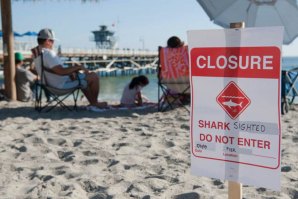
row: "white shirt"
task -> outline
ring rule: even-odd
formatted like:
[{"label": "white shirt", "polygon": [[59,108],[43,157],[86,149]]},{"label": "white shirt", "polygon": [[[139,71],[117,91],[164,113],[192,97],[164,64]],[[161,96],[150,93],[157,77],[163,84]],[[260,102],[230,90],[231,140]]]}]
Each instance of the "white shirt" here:
[{"label": "white shirt", "polygon": [[[59,65],[63,66],[63,64],[60,58],[61,57],[58,57],[54,51],[49,49],[44,48],[42,49],[43,55],[43,61],[44,67],[51,69],[52,68],[55,66]],[[48,72],[45,69],[44,71],[44,75],[46,83],[51,86],[57,88],[63,88],[63,87],[65,83],[69,78],[68,76],[64,76],[58,75]],[[37,73],[41,76],[41,56],[39,56],[33,60],[36,68]]]},{"label": "white shirt", "polygon": [[121,100],[121,104],[130,105],[135,105],[135,102],[137,93],[141,91],[141,87],[139,86],[134,87],[136,88],[130,89],[129,88],[129,84],[127,84],[124,89],[122,95]]}]

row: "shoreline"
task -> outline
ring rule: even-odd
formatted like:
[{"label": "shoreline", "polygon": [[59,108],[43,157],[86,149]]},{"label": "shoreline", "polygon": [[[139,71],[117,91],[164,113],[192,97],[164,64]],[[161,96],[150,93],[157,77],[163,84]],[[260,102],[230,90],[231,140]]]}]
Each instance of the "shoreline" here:
[{"label": "shoreline", "polygon": [[[175,199],[190,198],[210,198],[219,199],[228,197],[228,186],[226,181],[191,175],[190,170],[189,127],[189,114],[182,108],[162,113],[150,109],[134,110],[110,110],[99,113],[88,111],[81,107],[78,112],[72,112],[65,110],[55,109],[48,113],[37,113],[31,103],[9,102],[0,101],[0,129],[1,133],[0,146],[0,198],[78,198],[82,199],[99,198],[171,198]],[[276,192],[263,188],[243,185],[243,198],[298,198],[298,106],[296,105],[286,115],[281,116],[282,133],[281,192]],[[86,105],[79,102],[81,106]]]}]

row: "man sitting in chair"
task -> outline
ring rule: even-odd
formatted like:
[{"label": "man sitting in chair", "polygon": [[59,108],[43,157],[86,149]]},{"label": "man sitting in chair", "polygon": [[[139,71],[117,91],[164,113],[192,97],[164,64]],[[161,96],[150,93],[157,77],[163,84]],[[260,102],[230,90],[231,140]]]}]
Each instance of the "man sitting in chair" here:
[{"label": "man sitting in chair", "polygon": [[[99,92],[99,78],[97,74],[86,69],[83,65],[75,64],[76,66],[64,68],[61,60],[53,50],[53,47],[55,39],[54,32],[50,29],[46,28],[41,30],[38,34],[37,43],[38,41],[38,46],[32,50],[36,69],[40,76],[41,72],[43,63],[44,69],[44,74],[48,85],[60,89],[65,89],[72,88],[78,86],[79,82],[76,78],[79,78],[82,87],[82,91],[86,97],[89,103],[89,106],[93,108],[105,108],[108,104],[105,102],[98,102],[97,100]],[[77,73],[77,76],[74,75]]]}]

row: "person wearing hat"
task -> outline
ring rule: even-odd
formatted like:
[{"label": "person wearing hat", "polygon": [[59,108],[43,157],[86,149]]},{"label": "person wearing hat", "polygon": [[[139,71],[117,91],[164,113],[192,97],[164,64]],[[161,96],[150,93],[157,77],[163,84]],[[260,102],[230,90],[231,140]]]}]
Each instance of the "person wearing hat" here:
[{"label": "person wearing hat", "polygon": [[54,32],[50,29],[46,28],[39,31],[37,39],[38,45],[37,47],[31,50],[33,54],[34,61],[36,70],[39,75],[41,75],[42,63],[43,59],[44,72],[47,82],[50,86],[61,89],[65,89],[74,87],[78,85],[80,81],[70,78],[77,72],[81,71],[77,77],[79,78],[82,86],[82,91],[86,97],[89,102],[90,108],[94,109],[99,108],[103,108],[107,106],[107,102],[98,102],[97,98],[99,94],[99,78],[97,74],[86,69],[83,65],[75,64],[74,66],[65,68],[60,58],[53,49],[54,43],[56,39]]},{"label": "person wearing hat", "polygon": [[30,71],[24,68],[24,59],[23,55],[19,52],[16,52],[15,55],[16,75],[15,79],[16,83],[17,95],[17,99],[18,101],[27,102],[31,100],[32,98],[32,94],[31,85],[34,84],[35,80],[37,80],[37,76]]}]

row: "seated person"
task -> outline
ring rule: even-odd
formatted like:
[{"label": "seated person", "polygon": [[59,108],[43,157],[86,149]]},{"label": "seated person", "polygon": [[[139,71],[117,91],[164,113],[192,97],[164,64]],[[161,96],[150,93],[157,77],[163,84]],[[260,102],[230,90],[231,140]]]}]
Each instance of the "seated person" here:
[{"label": "seated person", "polygon": [[[190,87],[189,86],[189,73],[189,62],[188,57],[187,46],[185,46],[183,41],[181,41],[179,37],[175,36],[171,36],[167,41],[167,48],[173,50],[171,54],[168,51],[167,58],[167,69],[163,72],[167,73],[165,75],[166,79],[165,81],[170,93],[174,94],[185,93],[190,93],[190,90],[186,88]],[[180,82],[176,84],[175,83],[174,85],[175,82]],[[181,82],[184,84],[178,84],[181,83]],[[169,82],[173,82],[173,83],[169,83]],[[182,49],[180,48],[183,47]]]},{"label": "seated person", "polygon": [[141,89],[150,83],[147,77],[143,75],[139,75],[141,76],[134,77],[129,84],[127,84],[124,88],[121,99],[120,103],[120,107],[132,107],[141,106],[143,105],[143,101],[144,97],[146,99],[143,95],[142,97]]},{"label": "seated person", "polygon": [[189,64],[187,48],[184,43],[180,38],[176,36],[171,36],[167,41],[167,48],[162,48],[161,52],[161,64],[162,70],[161,68],[160,75],[161,83],[167,87],[166,92],[159,98],[160,102],[164,102],[172,104],[177,104],[179,105],[184,104],[188,104],[190,101],[189,68]]},{"label": "seated person", "polygon": [[[107,107],[107,102],[98,102],[97,98],[99,93],[99,78],[97,74],[88,70],[82,65],[77,64],[72,67],[64,68],[61,60],[53,50],[53,47],[55,39],[54,32],[50,29],[41,29],[38,35],[37,41],[39,45],[31,51],[33,52],[35,66],[38,74],[41,74],[42,62],[45,69],[44,73],[48,84],[53,87],[63,89],[72,88],[78,85],[79,80],[72,78],[76,72],[79,75],[75,78],[79,78],[82,85],[82,91],[88,100],[90,109],[103,108]],[[42,56],[43,60],[41,60],[40,52],[42,52]],[[82,71],[79,73],[77,72]]]},{"label": "seated person", "polygon": [[178,48],[183,46],[184,44],[185,43],[181,41],[179,37],[175,36],[170,37],[167,41],[167,47],[170,48]]},{"label": "seated person", "polygon": [[18,101],[27,102],[31,100],[32,98],[32,94],[31,85],[33,85],[35,81],[36,79],[37,81],[37,76],[28,70],[24,68],[24,61],[23,63],[24,58],[22,54],[18,52],[16,52],[15,55],[16,75],[15,79],[16,83],[17,95],[17,99]]}]

